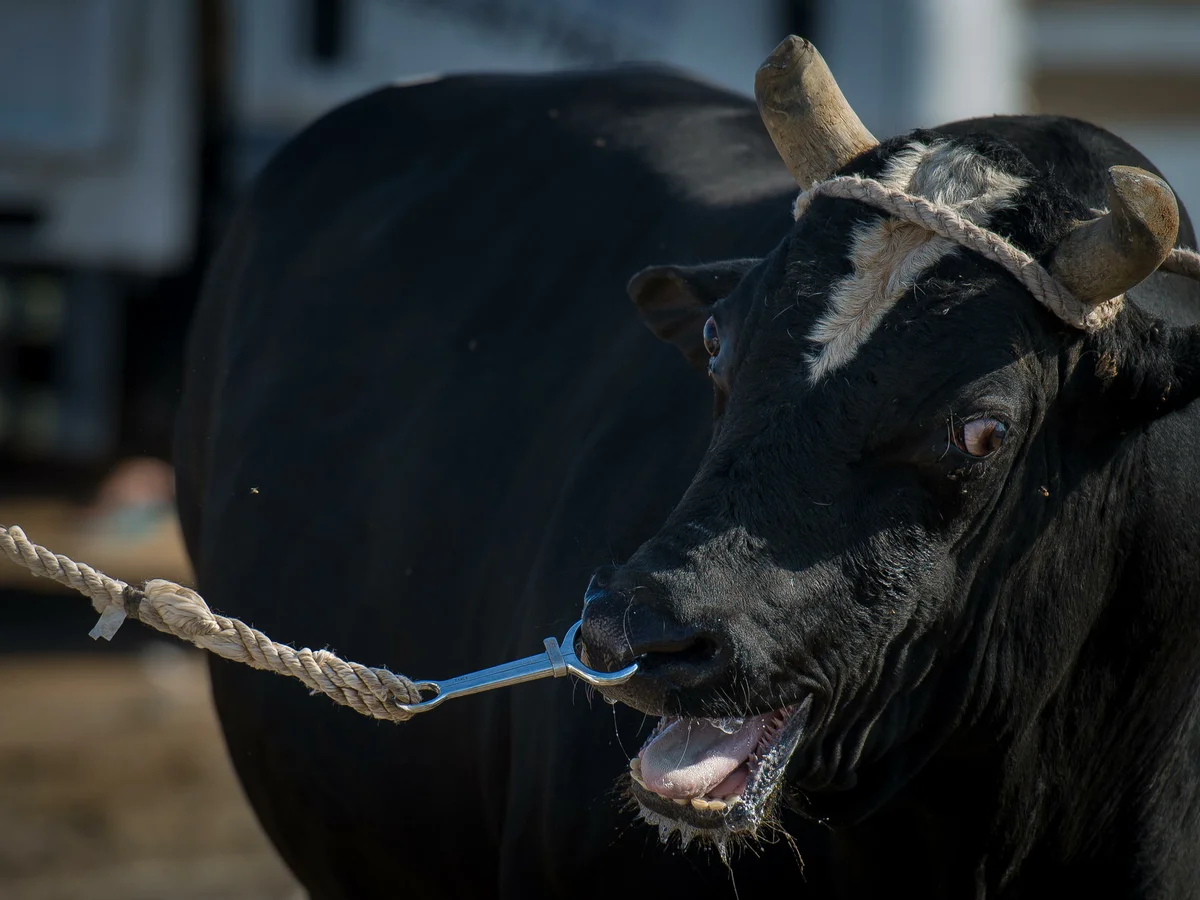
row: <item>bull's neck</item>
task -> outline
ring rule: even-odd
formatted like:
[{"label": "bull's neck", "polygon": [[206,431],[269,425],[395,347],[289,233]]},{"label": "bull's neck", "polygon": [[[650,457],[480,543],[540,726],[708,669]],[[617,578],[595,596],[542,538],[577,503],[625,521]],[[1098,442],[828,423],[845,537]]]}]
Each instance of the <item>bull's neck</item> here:
[{"label": "bull's neck", "polygon": [[[863,864],[838,868],[854,881],[847,894],[909,886],[924,897],[963,896],[1016,898],[1058,896],[1191,897],[1200,879],[1200,761],[1195,758],[1200,735],[1200,491],[1188,481],[1192,467],[1175,426],[1168,442],[1152,432],[1077,485],[1078,498],[1065,502],[1026,553],[1004,573],[998,621],[969,668],[987,672],[996,713],[954,733],[901,791],[861,824],[838,832],[839,854]],[[982,700],[977,693],[963,708]]]},{"label": "bull's neck", "polygon": [[[1195,577],[1200,516],[1180,516],[1180,509],[1200,509],[1198,490],[1190,485],[1191,460],[1182,452],[1179,431],[1199,431],[1187,418],[1134,437],[1077,486],[1081,499],[1064,506],[1051,538],[1037,549],[1044,573],[1080,573],[1076,578],[1063,578],[1045,597],[1062,606],[1043,618],[1041,628],[1024,634],[1037,668],[1014,668],[1014,676],[1028,682],[1011,720],[1020,723],[1000,740],[991,767],[998,779],[1000,800],[994,810],[982,879],[989,889],[985,896],[1191,896],[1200,876],[1194,861],[1200,826],[1192,812],[1200,804],[1200,767],[1192,761],[1200,730],[1195,711],[1200,696],[1200,584]],[[1022,585],[1026,598],[1039,596],[1037,583]],[[1061,588],[1063,582],[1078,585],[1075,592]]]}]

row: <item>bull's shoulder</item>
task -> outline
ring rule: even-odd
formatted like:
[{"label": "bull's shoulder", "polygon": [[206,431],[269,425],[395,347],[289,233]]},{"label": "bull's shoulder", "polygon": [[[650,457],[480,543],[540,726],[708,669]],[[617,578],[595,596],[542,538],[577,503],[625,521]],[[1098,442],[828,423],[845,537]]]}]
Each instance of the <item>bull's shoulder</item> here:
[{"label": "bull's shoulder", "polygon": [[[336,181],[346,190],[404,173],[419,173],[422,186],[443,193],[459,184],[462,172],[471,174],[470,190],[479,196],[498,183],[526,182],[532,186],[560,181],[566,176],[614,177],[607,162],[618,156],[628,167],[661,179],[684,198],[723,204],[793,189],[750,99],[661,66],[625,66],[609,69],[528,75],[456,75],[378,88],[327,113],[294,138],[275,156],[254,184],[250,201],[260,209],[295,198],[297,185]],[[480,183],[478,173],[490,169],[490,178]]]}]

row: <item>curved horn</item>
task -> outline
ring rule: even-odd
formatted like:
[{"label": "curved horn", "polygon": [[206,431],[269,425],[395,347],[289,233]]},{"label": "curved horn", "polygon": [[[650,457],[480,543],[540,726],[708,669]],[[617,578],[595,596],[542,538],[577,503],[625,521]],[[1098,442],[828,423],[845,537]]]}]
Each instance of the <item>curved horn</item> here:
[{"label": "curved horn", "polygon": [[755,92],[761,116],[776,147],[790,171],[802,188],[807,189],[814,182],[826,178],[858,154],[875,146],[879,143],[863,125],[845,99],[825,61],[811,43],[793,35],[783,40],[759,68],[755,80]]},{"label": "curved horn", "polygon": [[1170,187],[1160,178],[1141,168],[1115,165],[1106,172],[1109,212],[1095,219],[1077,224],[1056,247],[1048,268],[1084,305],[1093,306],[1116,297],[1138,284],[1154,272],[1170,253],[1176,241],[1179,221],[1177,201]]}]

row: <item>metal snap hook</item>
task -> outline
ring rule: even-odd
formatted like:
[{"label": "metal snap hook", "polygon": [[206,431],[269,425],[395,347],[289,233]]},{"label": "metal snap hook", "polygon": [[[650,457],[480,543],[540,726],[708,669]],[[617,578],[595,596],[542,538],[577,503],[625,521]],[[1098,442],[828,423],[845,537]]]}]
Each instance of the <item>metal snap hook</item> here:
[{"label": "metal snap hook", "polygon": [[615,672],[601,672],[590,668],[579,659],[575,651],[576,638],[582,623],[580,619],[568,630],[561,644],[551,636],[544,640],[545,649],[543,653],[441,681],[427,680],[414,682],[419,691],[433,691],[433,696],[413,704],[397,704],[398,708],[413,714],[430,710],[450,699],[550,677],[559,678],[571,674],[589,684],[599,687],[624,683],[636,673],[638,666],[635,662]]}]

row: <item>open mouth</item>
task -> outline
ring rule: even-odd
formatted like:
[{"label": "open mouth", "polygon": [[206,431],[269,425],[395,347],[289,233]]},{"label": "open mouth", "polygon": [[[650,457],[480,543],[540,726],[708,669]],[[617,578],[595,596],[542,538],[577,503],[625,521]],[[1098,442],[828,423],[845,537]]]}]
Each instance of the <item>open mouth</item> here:
[{"label": "open mouth", "polygon": [[640,805],[643,819],[659,826],[664,838],[677,829],[686,842],[697,832],[754,833],[771,812],[788,763],[802,737],[812,698],[799,704],[748,718],[704,719],[664,716],[630,765],[633,795]]}]

